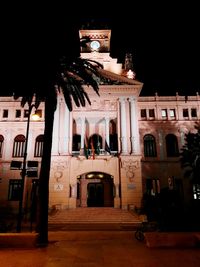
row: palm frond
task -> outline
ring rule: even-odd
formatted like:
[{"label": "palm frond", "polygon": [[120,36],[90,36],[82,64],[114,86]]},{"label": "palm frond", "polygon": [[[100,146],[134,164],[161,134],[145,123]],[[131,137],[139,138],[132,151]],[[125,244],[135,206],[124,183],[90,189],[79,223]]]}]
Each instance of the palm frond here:
[{"label": "palm frond", "polygon": [[82,86],[81,82],[72,76],[73,77],[68,76],[68,80],[69,80],[72,87],[72,93],[75,92],[73,93],[77,95],[75,96],[79,99],[81,106],[85,106],[85,100],[83,92],[84,90]]},{"label": "palm frond", "polygon": [[39,95],[35,95],[35,107],[37,110],[39,106],[42,101],[44,101],[44,98],[40,97]]},{"label": "palm frond", "polygon": [[92,76],[90,72],[88,71],[87,70],[84,66],[74,63],[69,69],[69,71],[75,74],[83,80],[86,84],[86,85],[91,86],[92,86],[92,87],[97,94],[98,96],[99,94],[99,87],[97,82]]},{"label": "palm frond", "polygon": [[87,47],[87,42],[88,44],[91,40],[89,36],[82,36],[84,37],[80,38],[80,46],[83,47]]},{"label": "palm frond", "polygon": [[70,95],[68,90],[63,90],[63,93],[66,104],[70,112],[71,110],[72,112],[72,104],[71,93]]}]

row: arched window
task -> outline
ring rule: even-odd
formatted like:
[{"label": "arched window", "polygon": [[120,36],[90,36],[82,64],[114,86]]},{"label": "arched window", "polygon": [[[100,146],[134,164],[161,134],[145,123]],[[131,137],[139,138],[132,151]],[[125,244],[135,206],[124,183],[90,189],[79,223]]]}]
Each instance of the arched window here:
[{"label": "arched window", "polygon": [[41,135],[37,136],[37,137],[35,141],[34,157],[42,157],[43,153],[44,137],[44,135]]},{"label": "arched window", "polygon": [[157,155],[156,144],[155,137],[152,135],[148,134],[144,136],[144,156],[147,157],[156,157]]},{"label": "arched window", "polygon": [[0,135],[0,157],[2,157],[3,149],[3,145],[4,139],[3,135]]},{"label": "arched window", "polygon": [[73,140],[72,151],[80,151],[81,147],[81,135],[77,134],[74,134],[73,136]]},{"label": "arched window", "polygon": [[25,136],[23,135],[17,135],[14,140],[13,150],[13,154],[11,155],[14,157],[22,157],[24,156],[25,140]]},{"label": "arched window", "polygon": [[166,139],[166,149],[167,157],[178,157],[179,155],[178,143],[177,138],[174,134],[168,134],[165,139]]}]

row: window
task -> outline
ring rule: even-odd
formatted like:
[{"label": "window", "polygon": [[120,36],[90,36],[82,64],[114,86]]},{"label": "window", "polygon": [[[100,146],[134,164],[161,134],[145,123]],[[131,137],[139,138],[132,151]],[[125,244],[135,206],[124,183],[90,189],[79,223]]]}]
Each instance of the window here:
[{"label": "window", "polygon": [[2,157],[3,147],[4,138],[1,134],[0,136],[0,157]]},{"label": "window", "polygon": [[155,137],[152,135],[148,134],[144,136],[144,156],[147,157],[155,157],[157,156],[156,145]]},{"label": "window", "polygon": [[21,110],[16,110],[15,117],[16,118],[20,118],[21,116]]},{"label": "window", "polygon": [[165,139],[166,139],[166,147],[167,157],[178,157],[179,155],[178,143],[177,138],[176,136],[172,134],[168,134]]},{"label": "window", "polygon": [[183,109],[183,117],[186,118],[187,117],[188,119],[189,115],[188,109]]},{"label": "window", "polygon": [[151,118],[155,118],[155,114],[154,109],[149,109],[149,117]]},{"label": "window", "polygon": [[81,147],[81,135],[77,134],[74,134],[73,136],[73,140],[72,151],[80,151]]},{"label": "window", "polygon": [[[110,150],[116,152],[118,151],[118,137],[117,133],[113,134],[110,134]],[[105,146],[106,148],[106,143]]]},{"label": "window", "polygon": [[3,118],[8,118],[8,111],[9,110],[5,109],[3,111]]},{"label": "window", "polygon": [[194,184],[193,187],[193,198],[196,199],[200,199],[200,185],[196,184]]},{"label": "window", "polygon": [[11,155],[14,157],[22,157],[24,156],[25,140],[25,136],[23,135],[17,135],[14,140],[13,150],[13,154]]},{"label": "window", "polygon": [[40,135],[38,136],[37,137],[35,141],[34,157],[42,157],[43,153],[44,136],[45,135]]},{"label": "window", "polygon": [[176,115],[175,113],[175,109],[171,109],[170,108],[169,113],[171,119],[175,119]]},{"label": "window", "polygon": [[20,200],[21,191],[22,187],[22,181],[18,179],[10,179],[9,181],[9,185],[8,200],[12,201],[16,201]]},{"label": "window", "polygon": [[196,108],[192,108],[191,111],[191,116],[192,118],[196,118],[197,116],[197,112]]},{"label": "window", "polygon": [[141,109],[141,118],[146,118],[147,117],[146,110],[147,109]]},{"label": "window", "polygon": [[162,119],[167,119],[167,109],[162,109],[161,112]]},{"label": "window", "polygon": [[24,118],[28,118],[29,114],[29,110],[24,110]]},{"label": "window", "polygon": [[150,178],[146,179],[146,193],[149,195],[155,196],[156,194],[160,193],[160,183],[159,179],[153,179]]}]

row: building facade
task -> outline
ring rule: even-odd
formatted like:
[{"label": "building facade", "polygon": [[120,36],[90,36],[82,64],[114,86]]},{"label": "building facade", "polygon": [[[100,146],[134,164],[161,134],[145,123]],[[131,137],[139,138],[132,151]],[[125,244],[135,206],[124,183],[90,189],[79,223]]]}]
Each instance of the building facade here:
[{"label": "building facade", "polygon": [[[186,194],[184,181],[179,159],[179,152],[184,143],[184,135],[189,131],[193,131],[195,122],[200,119],[200,95],[184,97],[177,94],[173,96],[140,96],[143,84],[135,79],[133,70],[129,69],[123,70],[121,64],[109,56],[110,38],[111,31],[107,30],[81,30],[80,37],[89,36],[91,40],[90,44],[80,52],[82,57],[98,61],[105,67],[100,71],[102,77],[99,81],[100,98],[90,87],[84,86],[92,104],[84,107],[73,107],[73,111],[69,112],[62,94],[58,93],[58,104],[55,112],[52,151],[49,191],[49,208],[65,209],[80,207],[112,207],[124,209],[130,209],[141,206],[142,196],[147,192],[152,195],[159,193],[161,189],[168,186],[169,178],[173,179],[173,186],[177,187],[183,196]],[[0,206],[9,208],[17,213],[21,180],[21,165],[23,161],[27,128],[28,106],[21,108],[20,99],[16,101],[11,97],[0,97]],[[25,183],[24,188],[23,207],[28,210],[32,207],[37,196],[38,179],[42,154],[44,126],[44,107],[43,102],[37,110],[40,114],[40,121],[30,120],[29,134],[27,150]]]}]

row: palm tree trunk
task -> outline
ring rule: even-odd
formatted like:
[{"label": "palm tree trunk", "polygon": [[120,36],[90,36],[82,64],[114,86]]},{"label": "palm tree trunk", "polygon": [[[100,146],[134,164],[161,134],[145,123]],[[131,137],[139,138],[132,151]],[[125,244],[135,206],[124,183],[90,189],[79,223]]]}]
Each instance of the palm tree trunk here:
[{"label": "palm tree trunk", "polygon": [[38,203],[38,208],[37,225],[36,230],[39,234],[38,239],[38,245],[41,246],[47,246],[48,244],[48,220],[49,198],[49,182],[51,162],[51,149],[52,145],[53,125],[54,120],[55,102],[56,96],[52,94],[52,95],[47,97],[45,101],[45,119],[44,140],[43,155],[41,165],[40,175],[39,180]]}]

